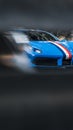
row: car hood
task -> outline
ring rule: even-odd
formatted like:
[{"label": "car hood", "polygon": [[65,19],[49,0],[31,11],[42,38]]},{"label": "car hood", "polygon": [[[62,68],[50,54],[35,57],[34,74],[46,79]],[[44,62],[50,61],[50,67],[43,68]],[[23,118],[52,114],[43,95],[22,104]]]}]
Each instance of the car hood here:
[{"label": "car hood", "polygon": [[55,45],[54,44],[53,45],[51,41],[31,41],[29,44],[34,48],[41,50],[41,54],[38,55],[40,55],[52,57],[57,57],[58,58],[66,56],[65,55],[62,50]]}]

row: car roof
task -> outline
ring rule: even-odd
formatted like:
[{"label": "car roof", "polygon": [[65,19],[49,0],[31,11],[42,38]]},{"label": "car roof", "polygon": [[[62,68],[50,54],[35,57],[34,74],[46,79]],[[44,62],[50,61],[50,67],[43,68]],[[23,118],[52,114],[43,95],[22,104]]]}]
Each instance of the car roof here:
[{"label": "car roof", "polygon": [[18,32],[16,31],[20,32],[24,31],[25,33],[26,31],[29,32],[29,31],[36,32],[46,32],[50,34],[52,33],[42,30],[38,29],[26,29],[20,28],[19,29],[15,29],[11,30],[14,31]]}]

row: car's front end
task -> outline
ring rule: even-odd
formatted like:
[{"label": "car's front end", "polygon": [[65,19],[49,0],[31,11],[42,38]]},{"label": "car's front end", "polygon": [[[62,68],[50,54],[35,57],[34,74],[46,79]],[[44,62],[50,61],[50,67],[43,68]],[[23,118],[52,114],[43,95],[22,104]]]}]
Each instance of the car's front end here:
[{"label": "car's front end", "polygon": [[59,39],[50,33],[44,31],[38,30],[16,30],[18,31],[14,31],[10,32],[11,36],[18,45],[18,46],[22,51],[23,49],[23,53],[25,56],[25,52],[30,62],[29,66],[32,68],[36,67],[39,68],[62,68],[71,67],[73,64],[73,51],[70,46],[66,45],[66,42],[60,42]]},{"label": "car's front end", "polygon": [[28,56],[28,58],[29,58],[31,62],[30,66],[32,67],[45,68],[58,68],[58,67],[60,68],[71,67],[73,64],[72,54],[70,57],[66,58],[65,54],[57,47],[52,44],[51,42],[47,42],[47,41],[45,42],[39,41],[37,42],[30,42],[30,45],[29,45],[25,47],[25,51]]}]

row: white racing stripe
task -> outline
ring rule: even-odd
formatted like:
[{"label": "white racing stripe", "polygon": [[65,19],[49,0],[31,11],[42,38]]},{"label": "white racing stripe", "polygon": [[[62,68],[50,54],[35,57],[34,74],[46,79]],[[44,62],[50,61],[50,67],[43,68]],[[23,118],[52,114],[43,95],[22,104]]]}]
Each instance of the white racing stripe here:
[{"label": "white racing stripe", "polygon": [[71,59],[72,57],[72,56],[68,49],[67,49],[62,45],[59,43],[51,41],[48,42],[50,42],[62,50],[66,56],[66,59]]}]

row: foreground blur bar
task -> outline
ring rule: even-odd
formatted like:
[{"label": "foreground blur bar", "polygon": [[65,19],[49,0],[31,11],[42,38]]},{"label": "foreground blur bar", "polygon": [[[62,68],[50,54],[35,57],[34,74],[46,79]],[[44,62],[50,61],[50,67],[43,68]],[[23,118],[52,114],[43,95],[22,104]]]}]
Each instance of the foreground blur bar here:
[{"label": "foreground blur bar", "polygon": [[48,72],[50,73],[46,74],[45,73],[31,74],[27,74],[20,72],[16,70],[8,69],[1,69],[0,78],[0,129],[17,129],[21,130],[26,129],[36,129],[34,130],[41,129],[48,129],[52,130],[54,129],[58,130],[62,129],[66,130],[67,128],[69,129],[73,129],[73,84],[73,69],[69,70],[56,70],[58,71],[52,70]]}]

